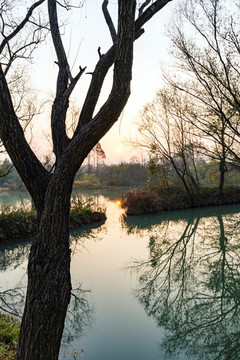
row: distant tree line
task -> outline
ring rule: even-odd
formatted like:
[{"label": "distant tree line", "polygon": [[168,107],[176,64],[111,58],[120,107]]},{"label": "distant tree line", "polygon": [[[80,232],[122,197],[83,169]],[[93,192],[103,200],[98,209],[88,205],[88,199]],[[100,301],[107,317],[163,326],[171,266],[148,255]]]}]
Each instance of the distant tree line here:
[{"label": "distant tree line", "polygon": [[[75,185],[88,188],[96,188],[112,186],[128,186],[132,187],[144,185],[160,185],[165,187],[169,187],[173,185],[182,185],[181,179],[176,172],[175,167],[163,159],[155,158],[151,157],[145,164],[133,162],[124,162],[117,164],[106,165],[105,163],[98,164],[98,169],[93,164],[84,167],[84,171],[80,170],[77,174],[75,180]],[[214,187],[218,186],[219,178],[219,166],[218,161],[214,159],[210,160],[207,158],[196,158],[194,166],[189,164],[189,172],[196,172],[200,186]],[[0,161],[0,186],[6,188],[13,190],[21,190],[25,188],[18,173],[9,160]],[[228,171],[225,176],[225,185],[235,185],[240,186],[240,174],[239,169],[234,166],[229,166]],[[173,161],[178,161],[177,156]],[[49,162],[45,166],[50,167]]]}]

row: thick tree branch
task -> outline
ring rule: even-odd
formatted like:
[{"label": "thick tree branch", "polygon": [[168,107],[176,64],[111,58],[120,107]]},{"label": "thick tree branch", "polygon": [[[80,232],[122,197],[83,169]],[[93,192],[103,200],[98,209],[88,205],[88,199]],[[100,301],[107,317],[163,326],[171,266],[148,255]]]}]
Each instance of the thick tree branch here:
[{"label": "thick tree branch", "polygon": [[113,43],[115,43],[117,39],[117,36],[115,28],[113,23],[111,17],[107,8],[108,4],[108,0],[104,0],[102,4],[102,9],[105,19],[106,22],[109,28],[110,33],[112,38]]},{"label": "thick tree branch", "polygon": [[105,78],[110,68],[114,64],[115,49],[115,45],[113,45],[108,52],[101,57],[98,62],[93,73],[92,72],[92,77],[90,85],[83,105],[79,120],[78,125],[76,129],[76,134],[80,132],[83,126],[91,121],[99,96]]},{"label": "thick tree branch", "polygon": [[146,9],[136,21],[135,24],[136,24],[136,28],[135,31],[137,31],[142,28],[143,25],[148,21],[159,11],[167,4],[173,0],[158,0],[154,2],[153,3],[153,4]]},{"label": "thick tree branch", "polygon": [[57,12],[56,0],[48,0],[48,8],[50,24],[51,33],[54,46],[58,60],[58,63],[60,71],[64,70],[65,76],[67,76],[66,82],[67,80],[68,82],[68,73],[67,69],[68,65],[68,62],[64,47],[61,38],[58,21]]},{"label": "thick tree branch", "polygon": [[138,16],[141,16],[145,7],[152,1],[150,0],[145,0],[144,2],[140,7],[138,11]]},{"label": "thick tree branch", "polygon": [[49,173],[45,169],[35,155],[29,146],[25,138],[23,130],[15,113],[10,94],[2,68],[0,67],[0,136],[9,155],[15,167],[19,173],[28,189],[33,199],[39,214],[41,213],[44,203],[44,197],[50,177]]},{"label": "thick tree branch", "polygon": [[[108,71],[114,62],[116,48],[115,43],[99,60],[92,75],[92,79],[83,105],[79,120],[78,125],[76,129],[76,135],[80,132],[83,126],[91,121],[102,87],[105,78]],[[134,40],[138,39],[142,35],[144,31],[142,27],[150,18],[160,10],[168,3],[173,0],[157,0],[149,7],[143,12],[141,16],[135,22],[135,33]]]},{"label": "thick tree branch", "polygon": [[[48,10],[49,14],[50,26],[52,38],[58,61],[57,60],[57,64],[59,68],[57,81],[56,96],[52,107],[51,122],[52,135],[54,152],[57,160],[67,145],[69,141],[66,132],[66,125],[65,127],[66,116],[69,104],[69,97],[77,81],[75,81],[73,86],[73,78],[71,74],[70,69],[64,47],[61,38],[58,21],[56,0],[48,0]],[[69,82],[72,84],[69,89]],[[81,77],[77,76],[77,80]]]},{"label": "thick tree branch", "polygon": [[[103,62],[105,66],[106,72],[109,68],[109,64],[105,59],[113,61],[112,56],[115,55],[114,74],[112,89],[108,99],[93,120],[87,124],[78,132],[76,132],[71,142],[64,152],[61,159],[61,163],[65,163],[64,167],[66,168],[66,163],[74,162],[74,171],[75,171],[91,149],[102,137],[116,121],[121,113],[125,105],[130,94],[131,73],[133,56],[133,47],[135,31],[135,24],[134,20],[135,16],[135,0],[129,1],[119,0],[119,18],[117,44],[109,50],[108,54],[103,56],[99,61],[97,66]],[[68,169],[71,174],[72,170]],[[95,72],[93,76],[97,76]]]},{"label": "thick tree branch", "polygon": [[67,135],[66,130],[66,118],[67,112],[69,105],[69,98],[78,81],[86,68],[81,68],[78,74],[74,77],[72,76],[64,47],[63,45],[59,28],[57,13],[57,0],[48,0],[48,7],[50,23],[50,27],[54,46],[56,53],[58,59],[57,64],[59,68],[58,75],[56,92],[56,96],[52,107],[51,122],[52,135],[54,152],[56,157],[57,162],[61,155],[68,144],[70,140]]}]

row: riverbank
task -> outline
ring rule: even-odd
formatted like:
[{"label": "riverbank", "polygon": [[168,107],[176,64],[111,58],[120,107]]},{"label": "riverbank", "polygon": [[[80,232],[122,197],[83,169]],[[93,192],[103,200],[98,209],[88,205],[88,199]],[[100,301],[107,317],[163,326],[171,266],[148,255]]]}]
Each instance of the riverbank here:
[{"label": "riverbank", "polygon": [[[17,209],[3,209],[0,215],[0,240],[10,240],[10,239],[23,237],[35,234],[37,230],[37,216],[36,211],[23,208]],[[88,207],[84,207],[79,204],[72,206],[70,213],[70,228],[75,228],[79,227],[93,223],[100,222],[104,222],[106,219],[106,215],[103,210],[95,211]]]},{"label": "riverbank", "polygon": [[203,188],[197,193],[193,194],[191,198],[189,196],[182,188],[178,187],[163,188],[158,186],[147,186],[149,187],[139,188],[134,191],[128,191],[123,197],[122,206],[125,210],[127,215],[136,215],[160,212],[172,210],[184,209],[200,207],[205,207],[219,205],[223,205],[240,203],[240,188],[232,186],[224,188],[223,192],[219,194],[216,188]]}]

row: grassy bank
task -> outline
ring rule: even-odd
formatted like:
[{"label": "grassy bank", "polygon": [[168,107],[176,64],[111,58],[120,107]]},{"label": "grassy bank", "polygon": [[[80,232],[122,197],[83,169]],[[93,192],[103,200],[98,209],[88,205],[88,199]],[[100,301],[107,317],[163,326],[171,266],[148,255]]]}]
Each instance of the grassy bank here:
[{"label": "grassy bank", "polygon": [[[5,206],[5,207],[1,209],[0,218],[0,239],[8,240],[9,239],[22,237],[36,233],[37,229],[37,218],[36,211],[30,209],[24,208],[9,208]],[[106,216],[103,210],[94,211],[89,203],[83,204],[78,200],[73,202],[70,213],[70,227],[75,228],[92,223],[97,222],[105,221]]]},{"label": "grassy bank", "polygon": [[126,193],[123,199],[122,207],[126,209],[127,215],[133,215],[151,213],[164,211],[208,206],[221,205],[240,203],[240,188],[232,186],[224,188],[223,194],[219,195],[216,188],[202,188],[199,192],[192,195],[192,199],[181,187],[172,187],[168,189],[157,186],[149,186],[144,188],[140,188],[134,191],[130,191]]},{"label": "grassy bank", "polygon": [[0,313],[0,359],[3,360],[11,360],[15,359],[17,342],[19,336],[20,328],[20,321],[16,318],[12,316],[6,314]]}]

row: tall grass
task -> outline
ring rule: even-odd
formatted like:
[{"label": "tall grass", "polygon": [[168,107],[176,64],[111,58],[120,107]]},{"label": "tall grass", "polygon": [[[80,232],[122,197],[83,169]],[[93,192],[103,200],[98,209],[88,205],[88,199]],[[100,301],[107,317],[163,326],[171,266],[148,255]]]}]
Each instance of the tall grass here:
[{"label": "tall grass", "polygon": [[37,229],[37,219],[36,212],[28,206],[20,207],[12,207],[3,204],[0,209],[0,239],[18,238],[24,236],[34,233]]},{"label": "tall grass", "polygon": [[[38,225],[36,211],[32,209],[30,204],[26,205],[16,206],[15,207],[2,204],[0,208],[0,239],[8,240],[7,239],[24,237],[36,233]],[[76,227],[95,222],[106,220],[105,211],[98,208],[96,212],[93,209],[93,203],[91,199],[83,201],[80,197],[76,196],[72,200],[70,214],[70,227]]]},{"label": "tall grass", "polygon": [[16,355],[16,353],[17,343],[20,331],[20,321],[15,317],[11,315],[0,313],[0,359],[3,360],[14,360]]}]

